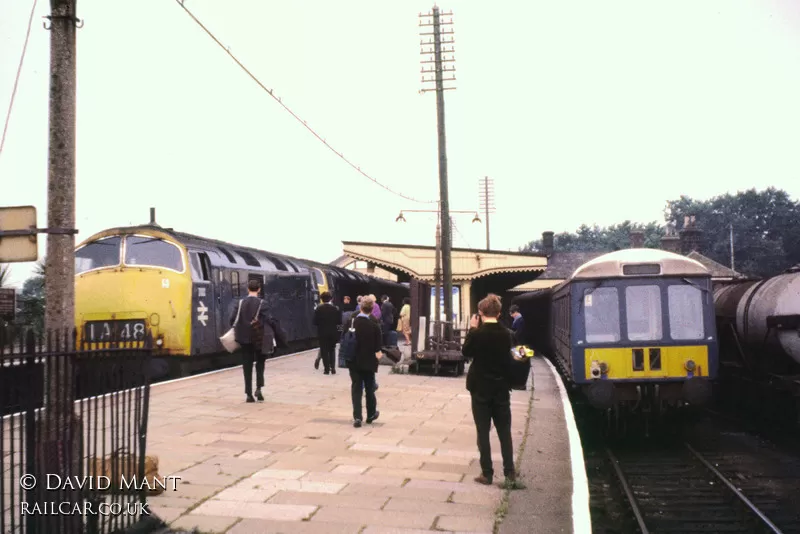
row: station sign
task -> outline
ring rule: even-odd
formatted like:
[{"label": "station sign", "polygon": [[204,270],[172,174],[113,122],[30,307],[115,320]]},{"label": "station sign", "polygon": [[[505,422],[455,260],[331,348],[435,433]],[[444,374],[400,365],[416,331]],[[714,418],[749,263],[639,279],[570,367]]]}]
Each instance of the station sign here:
[{"label": "station sign", "polygon": [[13,321],[15,317],[16,305],[16,290],[12,288],[0,288],[0,319],[7,321]]},{"label": "station sign", "polygon": [[0,207],[0,262],[5,263],[38,261],[37,226],[36,208],[32,206],[15,206],[13,207]]}]

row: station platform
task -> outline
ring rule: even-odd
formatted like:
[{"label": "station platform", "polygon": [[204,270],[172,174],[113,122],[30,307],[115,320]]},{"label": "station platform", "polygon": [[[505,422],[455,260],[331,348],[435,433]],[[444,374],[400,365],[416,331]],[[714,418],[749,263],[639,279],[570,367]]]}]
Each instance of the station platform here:
[{"label": "station platform", "polygon": [[[441,377],[390,373],[388,366],[379,368],[377,397],[380,419],[356,429],[352,426],[349,375],[343,368],[332,376],[313,369],[316,350],[270,359],[266,364],[265,402],[246,404],[240,367],[151,386],[147,453],[158,457],[160,475],[180,477],[175,490],[148,498],[150,511],[169,524],[171,530],[236,534],[281,533],[340,533],[493,532],[499,520],[502,532],[573,532],[569,431],[560,410],[557,383],[546,361],[534,359],[535,390],[512,392],[512,431],[517,462],[527,489],[508,492],[497,485],[483,486],[471,480],[480,473],[475,432],[465,378]],[[492,447],[496,473],[502,473],[499,443],[493,430]],[[522,458],[518,453],[527,431]],[[531,530],[541,523],[543,530]]]}]

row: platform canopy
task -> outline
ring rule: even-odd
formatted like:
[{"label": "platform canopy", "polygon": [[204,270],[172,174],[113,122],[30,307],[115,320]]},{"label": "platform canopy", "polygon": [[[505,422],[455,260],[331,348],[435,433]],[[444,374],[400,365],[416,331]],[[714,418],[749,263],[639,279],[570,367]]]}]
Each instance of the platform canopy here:
[{"label": "platform canopy", "polygon": [[[403,278],[407,277],[429,282],[433,282],[436,252],[435,247],[399,244],[372,243],[343,241],[343,255],[334,264],[344,267],[356,260],[360,260],[384,269]],[[451,252],[453,281],[470,281],[492,275],[508,273],[529,273],[533,279],[547,268],[547,259],[543,253],[528,253],[504,251],[491,251],[476,249],[453,248]]]}]

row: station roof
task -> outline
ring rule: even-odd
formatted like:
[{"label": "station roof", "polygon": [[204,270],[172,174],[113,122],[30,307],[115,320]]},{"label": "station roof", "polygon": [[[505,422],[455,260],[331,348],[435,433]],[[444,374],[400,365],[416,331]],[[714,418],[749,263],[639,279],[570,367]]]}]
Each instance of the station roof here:
[{"label": "station roof", "polygon": [[[436,250],[434,246],[343,241],[343,258],[366,261],[395,273],[404,273],[414,278],[425,281],[433,281]],[[545,254],[537,252],[533,253],[461,248],[451,248],[453,281],[467,281],[499,273],[522,273],[529,272],[534,276],[545,271],[549,261]],[[347,260],[340,258],[337,265]]]}]

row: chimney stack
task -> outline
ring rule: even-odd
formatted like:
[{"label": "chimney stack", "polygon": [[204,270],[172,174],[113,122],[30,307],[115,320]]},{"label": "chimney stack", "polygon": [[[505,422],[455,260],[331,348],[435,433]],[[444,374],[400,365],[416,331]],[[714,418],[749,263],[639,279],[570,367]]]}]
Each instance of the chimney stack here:
[{"label": "chimney stack", "polygon": [[554,232],[550,231],[545,231],[542,235],[542,250],[545,255],[549,257],[553,254],[554,248]]},{"label": "chimney stack", "polygon": [[644,248],[644,231],[634,230],[629,233],[630,243],[631,248]]},{"label": "chimney stack", "polygon": [[660,240],[660,248],[665,251],[680,254],[680,238],[676,234],[674,223],[667,223],[665,234]]},{"label": "chimney stack", "polygon": [[702,253],[702,231],[696,227],[695,215],[685,216],[683,229],[679,232],[680,248],[681,254],[686,255],[693,251],[697,251],[698,253]]},{"label": "chimney stack", "polygon": [[156,224],[155,213],[155,209],[156,208],[152,207],[150,209],[150,225],[154,225]]}]

